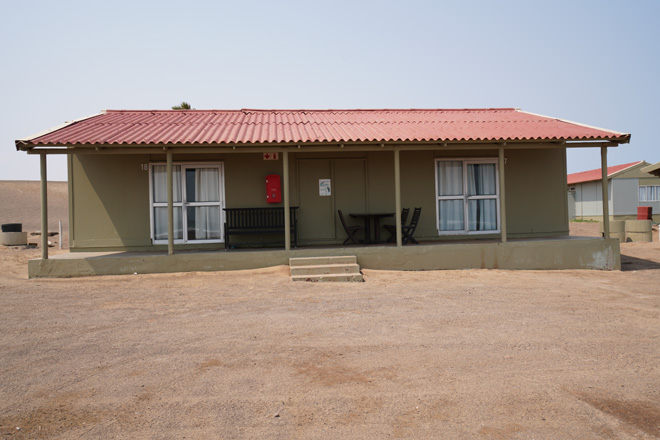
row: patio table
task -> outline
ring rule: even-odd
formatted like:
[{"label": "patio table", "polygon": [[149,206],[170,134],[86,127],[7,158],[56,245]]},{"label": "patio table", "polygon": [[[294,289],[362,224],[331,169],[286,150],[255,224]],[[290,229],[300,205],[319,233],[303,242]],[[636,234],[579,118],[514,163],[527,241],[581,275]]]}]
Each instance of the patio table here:
[{"label": "patio table", "polygon": [[[365,239],[364,243],[367,244],[384,243],[380,238],[380,219],[383,218],[392,217],[396,214],[392,212],[388,212],[384,213],[382,212],[380,213],[350,213],[349,215],[354,218],[363,218],[364,220]],[[373,240],[371,234],[371,225],[372,221],[374,227]]]}]

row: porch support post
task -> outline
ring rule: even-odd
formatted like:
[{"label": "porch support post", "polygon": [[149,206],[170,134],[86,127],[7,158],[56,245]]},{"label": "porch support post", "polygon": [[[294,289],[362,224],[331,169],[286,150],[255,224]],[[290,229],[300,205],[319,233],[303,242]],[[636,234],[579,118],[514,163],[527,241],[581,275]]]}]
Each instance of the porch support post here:
[{"label": "porch support post", "polygon": [[602,145],[601,150],[602,190],[602,198],[603,222],[604,238],[610,238],[609,210],[609,198],[607,173],[607,147],[603,146]]},{"label": "porch support post", "polygon": [[283,164],[283,184],[284,212],[284,218],[285,240],[285,250],[290,252],[291,232],[290,204],[289,193],[289,167],[288,152],[282,152]]},{"label": "porch support post", "polygon": [[43,153],[40,154],[41,190],[41,255],[43,260],[48,260],[48,213],[47,190],[47,155]]},{"label": "porch support post", "polygon": [[168,218],[168,255],[174,255],[174,231],[173,198],[173,167],[172,163],[173,155],[171,150],[167,150],[167,163],[166,168],[167,178]]},{"label": "porch support post", "polygon": [[507,224],[506,219],[505,176],[505,167],[504,148],[499,148],[499,173],[500,207],[500,220],[501,240],[502,244],[507,242]]},{"label": "porch support post", "polygon": [[396,237],[397,247],[402,247],[402,234],[401,213],[400,215],[401,209],[400,168],[400,151],[397,147],[394,150],[394,173],[395,195],[395,207],[396,229]]}]

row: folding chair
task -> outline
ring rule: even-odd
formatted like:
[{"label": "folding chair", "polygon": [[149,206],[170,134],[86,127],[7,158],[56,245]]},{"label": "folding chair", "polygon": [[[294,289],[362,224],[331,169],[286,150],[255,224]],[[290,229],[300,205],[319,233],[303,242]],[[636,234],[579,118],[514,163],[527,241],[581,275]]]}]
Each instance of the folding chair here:
[{"label": "folding chair", "polygon": [[421,207],[414,209],[413,215],[410,224],[407,226],[402,226],[402,233],[403,237],[402,244],[406,244],[410,241],[415,244],[420,244],[417,240],[412,237],[414,233],[418,224],[421,213]]},{"label": "folding chair", "polygon": [[[387,239],[388,243],[392,243],[396,241],[396,225],[393,225],[387,224],[382,226],[390,233],[390,237]],[[404,226],[407,220],[409,213],[410,209],[408,208],[403,208],[401,214],[401,225]]]},{"label": "folding chair", "polygon": [[345,240],[343,244],[345,245],[352,241],[355,244],[361,244],[359,240],[356,237],[358,233],[364,229],[362,226],[352,225],[347,225],[341,210],[338,210],[338,214],[342,225],[344,229],[348,236]]}]

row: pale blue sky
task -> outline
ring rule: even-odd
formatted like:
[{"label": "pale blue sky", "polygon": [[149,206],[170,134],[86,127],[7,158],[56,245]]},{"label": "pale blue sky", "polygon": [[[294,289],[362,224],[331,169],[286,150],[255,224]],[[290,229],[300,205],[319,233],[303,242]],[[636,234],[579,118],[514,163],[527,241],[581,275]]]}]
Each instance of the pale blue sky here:
[{"label": "pale blue sky", "polygon": [[[0,110],[0,180],[39,180],[39,159],[15,151],[14,140],[104,109],[167,109],[183,100],[200,109],[280,108],[452,108],[511,107],[633,134],[631,144],[609,149],[609,165],[642,160],[660,162],[654,134],[657,127],[660,80],[660,1],[452,1],[248,1],[42,1],[3,2],[0,32],[0,81],[4,103]],[[599,149],[577,149],[568,153],[568,173],[601,167]],[[65,160],[50,156],[48,180],[66,180]]]}]

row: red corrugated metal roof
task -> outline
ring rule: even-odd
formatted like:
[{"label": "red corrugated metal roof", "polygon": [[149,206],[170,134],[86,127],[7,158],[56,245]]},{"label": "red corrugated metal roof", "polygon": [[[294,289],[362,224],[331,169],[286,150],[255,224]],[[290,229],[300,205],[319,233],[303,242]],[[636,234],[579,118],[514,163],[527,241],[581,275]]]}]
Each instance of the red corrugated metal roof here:
[{"label": "red corrugated metal roof", "polygon": [[[602,168],[595,169],[571,174],[567,175],[567,181],[568,185],[571,185],[579,183],[601,180],[602,176]],[[644,161],[635,162],[619,165],[612,166],[607,168],[607,173],[608,177],[618,172],[639,164]]]},{"label": "red corrugated metal roof", "polygon": [[628,134],[591,127],[559,119],[533,114],[510,108],[482,109],[326,110],[154,110],[150,111],[110,110],[99,115],[76,121],[64,127],[16,142],[36,146],[68,146],[97,144],[120,145],[137,145],[169,144],[188,145],[334,142],[335,143],[408,141],[416,142],[518,141],[577,140],[627,140]]}]

